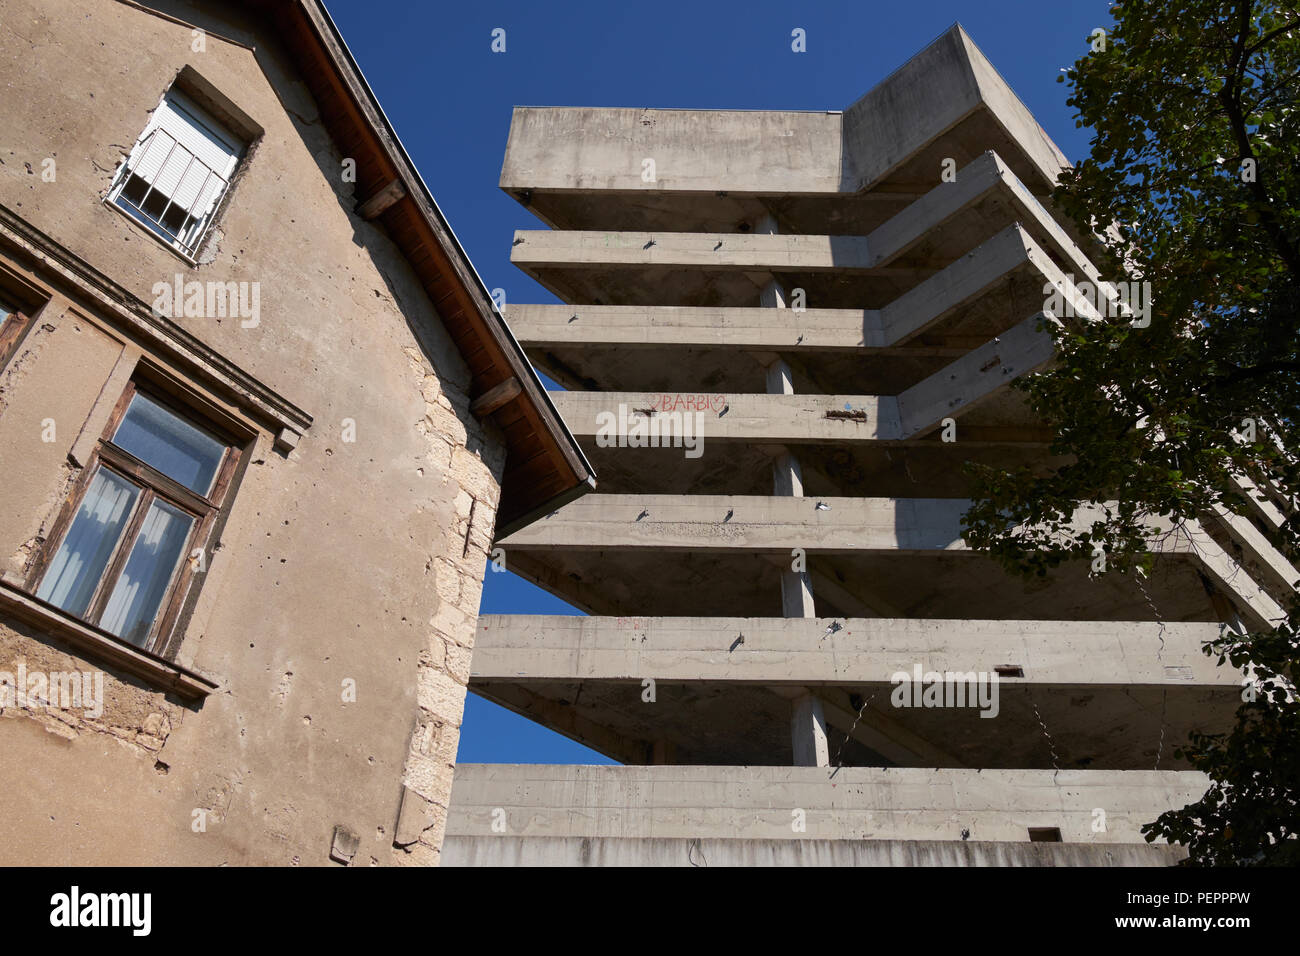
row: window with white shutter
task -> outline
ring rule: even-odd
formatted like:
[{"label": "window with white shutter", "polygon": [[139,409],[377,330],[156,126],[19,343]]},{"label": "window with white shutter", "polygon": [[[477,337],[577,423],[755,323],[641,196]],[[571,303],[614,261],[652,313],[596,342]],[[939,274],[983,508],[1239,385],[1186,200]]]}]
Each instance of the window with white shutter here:
[{"label": "window with white shutter", "polygon": [[244,147],[239,140],[184,94],[172,89],[165,95],[120,171],[107,198],[179,251],[191,258],[196,254],[226,192]]}]

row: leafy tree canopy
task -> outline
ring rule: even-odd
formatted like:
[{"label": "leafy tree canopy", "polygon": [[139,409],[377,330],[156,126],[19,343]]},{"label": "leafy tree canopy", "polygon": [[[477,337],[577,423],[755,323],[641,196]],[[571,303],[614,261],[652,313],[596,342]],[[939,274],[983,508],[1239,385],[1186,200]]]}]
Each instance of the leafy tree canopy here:
[{"label": "leafy tree canopy", "polygon": [[[1060,562],[1105,552],[1108,572],[1140,574],[1151,567],[1151,520],[1180,525],[1224,510],[1257,521],[1275,547],[1294,562],[1300,553],[1300,518],[1294,508],[1300,484],[1296,437],[1300,411],[1300,6],[1255,0],[1121,0],[1111,7],[1114,23],[1064,75],[1078,124],[1094,131],[1089,157],[1064,174],[1054,197],[1060,208],[1099,237],[1098,263],[1105,277],[1149,282],[1153,298],[1149,326],[1120,319],[1069,323],[1056,329],[1058,360],[1046,372],[1017,381],[1033,407],[1060,429],[1052,451],[1068,463],[1046,470],[970,467],[976,500],[966,519],[967,539],[1021,573],[1044,576]],[[1213,781],[1199,803],[1161,815],[1145,832],[1188,846],[1193,864],[1300,863],[1300,707],[1289,688],[1300,663],[1300,610],[1287,597],[1289,617],[1276,627],[1226,628],[1205,651],[1255,674],[1259,693],[1243,703],[1230,733],[1194,736],[1179,752]],[[1262,519],[1249,498],[1252,484],[1269,492],[1287,517],[1278,527]],[[1112,502],[1106,513],[1088,527],[1075,527],[1075,509],[1087,502]]]}]

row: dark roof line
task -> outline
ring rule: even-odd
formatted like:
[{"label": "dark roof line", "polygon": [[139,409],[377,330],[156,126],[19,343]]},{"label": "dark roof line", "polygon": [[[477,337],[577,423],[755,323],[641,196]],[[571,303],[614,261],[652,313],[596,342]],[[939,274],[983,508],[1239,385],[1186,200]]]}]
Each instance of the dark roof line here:
[{"label": "dark roof line", "polygon": [[[474,280],[474,287],[467,290],[481,317],[499,328],[512,354],[512,363],[526,391],[535,401],[539,400],[549,414],[552,434],[558,443],[568,446],[587,474],[578,476],[578,489],[568,489],[524,517],[528,519],[550,512],[595,486],[595,473],[573,434],[568,429],[532,365],[494,301],[481,277],[437,203],[432,193],[401,141],[332,17],[321,0],[297,0],[304,8],[312,8],[319,16],[309,18],[325,25],[331,33],[331,38],[346,59],[346,63],[336,65],[352,73],[358,88],[363,91],[375,113],[383,123],[385,132],[394,147],[389,152],[395,166],[407,174],[420,190],[422,199],[451,243],[448,253],[457,257]],[[527,522],[523,517],[498,530],[500,537]]]}]

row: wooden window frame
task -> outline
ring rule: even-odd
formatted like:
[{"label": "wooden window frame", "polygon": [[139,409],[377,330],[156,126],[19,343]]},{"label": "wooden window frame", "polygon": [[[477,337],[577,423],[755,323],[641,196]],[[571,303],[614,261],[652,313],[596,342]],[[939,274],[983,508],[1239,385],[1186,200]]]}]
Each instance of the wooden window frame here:
[{"label": "wooden window frame", "polygon": [[17,352],[28,331],[32,325],[32,317],[21,309],[15,302],[14,311],[0,321],[0,369],[6,367],[11,359]]},{"label": "wooden window frame", "polygon": [[[138,374],[124,388],[93,451],[61,507],[60,512],[26,580],[26,590],[34,595],[64,540],[95,475],[103,467],[141,489],[128,520],[99,579],[85,614],[77,616],[54,605],[50,606],[116,639],[165,659],[174,658],[183,636],[183,615],[197,591],[195,550],[211,555],[211,543],[229,511],[241,466],[253,439],[233,433],[176,394],[176,387]],[[100,628],[99,621],[126,564],[151,505],[157,499],[195,519],[179,561],[173,569],[164,596],[143,644],[137,645]],[[226,447],[207,495],[198,494],[113,443],[112,439],[137,393],[143,395],[223,442]]]}]

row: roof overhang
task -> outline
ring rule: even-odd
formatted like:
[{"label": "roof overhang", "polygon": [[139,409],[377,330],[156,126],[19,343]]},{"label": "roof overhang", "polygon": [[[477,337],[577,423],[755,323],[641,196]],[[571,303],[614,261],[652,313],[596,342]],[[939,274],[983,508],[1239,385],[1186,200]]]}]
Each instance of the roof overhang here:
[{"label": "roof overhang", "polygon": [[506,435],[507,451],[495,537],[503,537],[595,488],[595,473],[551,402],[544,387],[394,131],[328,12],[318,0],[244,0],[246,7],[265,13],[276,27],[300,75],[314,97],[325,126],[344,155],[356,158],[357,214],[383,227],[404,255],[424,287],[471,372],[471,412],[483,418],[491,417]]}]

